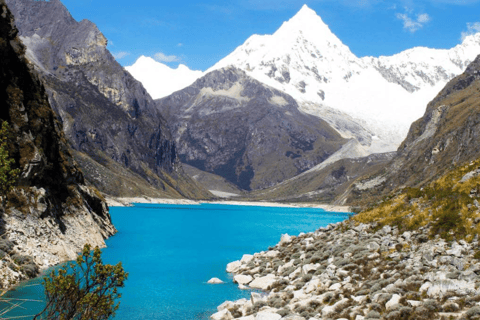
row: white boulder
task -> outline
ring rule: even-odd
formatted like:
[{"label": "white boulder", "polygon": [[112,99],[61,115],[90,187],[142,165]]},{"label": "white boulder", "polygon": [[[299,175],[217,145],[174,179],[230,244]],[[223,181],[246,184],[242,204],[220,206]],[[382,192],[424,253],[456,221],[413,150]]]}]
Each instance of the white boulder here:
[{"label": "white boulder", "polygon": [[277,279],[274,274],[269,274],[269,275],[262,277],[257,278],[253,280],[253,281],[249,283],[249,286],[252,288],[264,290],[267,290],[268,287],[274,283]]},{"label": "white boulder", "polygon": [[226,309],[224,309],[210,316],[210,319],[213,320],[232,320],[234,319],[231,313]]},{"label": "white boulder", "polygon": [[238,260],[227,264],[226,270],[227,272],[232,273],[236,272],[240,267],[242,265],[241,261]]},{"label": "white boulder", "polygon": [[255,318],[255,320],[279,320],[282,318],[278,313],[263,311],[262,312],[258,312]]},{"label": "white boulder", "polygon": [[393,294],[392,298],[385,304],[386,310],[389,310],[398,305],[400,300],[401,296],[397,294]]},{"label": "white boulder", "polygon": [[224,283],[223,281],[218,278],[214,278],[216,277],[210,279],[210,281],[209,279],[207,283],[210,284],[220,284]]},{"label": "white boulder", "polygon": [[253,280],[253,277],[249,275],[235,275],[233,279],[234,282],[240,284],[245,285],[249,283]]},{"label": "white boulder", "polygon": [[287,234],[282,234],[279,244],[281,245],[285,243],[290,243],[292,240],[291,236],[290,236]]},{"label": "white boulder", "polygon": [[254,256],[250,254],[245,254],[241,257],[243,258],[240,260],[243,264],[247,264],[253,260]]}]

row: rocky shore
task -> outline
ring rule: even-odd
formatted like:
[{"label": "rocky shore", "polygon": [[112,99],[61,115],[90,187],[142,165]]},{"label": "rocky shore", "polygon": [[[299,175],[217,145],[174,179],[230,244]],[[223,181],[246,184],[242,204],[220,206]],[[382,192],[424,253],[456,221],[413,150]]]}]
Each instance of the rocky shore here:
[{"label": "rocky shore", "polygon": [[314,232],[296,236],[282,235],[280,242],[267,251],[243,256],[241,260],[229,263],[226,270],[234,275],[233,280],[242,289],[258,289],[251,292],[251,298],[225,302],[218,307],[218,312],[211,316],[212,320],[240,319],[245,320],[270,320],[355,319],[480,319],[480,249],[477,235],[470,243],[463,240],[447,242],[438,236],[431,238],[428,225],[417,230],[399,233],[397,227],[385,226],[381,228],[374,224],[359,224],[351,219],[344,222],[318,229]]},{"label": "rocky shore", "polygon": [[334,205],[310,203],[292,203],[286,204],[274,202],[260,201],[200,201],[184,199],[174,199],[143,197],[133,197],[129,198],[125,197],[112,197],[105,195],[106,200],[109,207],[119,207],[130,206],[134,203],[151,204],[162,204],[197,205],[204,203],[228,205],[256,206],[269,207],[300,207],[317,208],[332,212],[349,212],[351,207]]}]

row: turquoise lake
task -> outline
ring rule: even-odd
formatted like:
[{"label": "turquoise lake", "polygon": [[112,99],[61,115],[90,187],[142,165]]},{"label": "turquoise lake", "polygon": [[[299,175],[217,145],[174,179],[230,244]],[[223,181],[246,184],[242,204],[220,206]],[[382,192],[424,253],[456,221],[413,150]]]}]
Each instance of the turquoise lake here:
[{"label": "turquoise lake", "polygon": [[[249,296],[249,291],[239,290],[225,270],[227,263],[241,258],[243,254],[267,250],[269,246],[274,246],[280,239],[281,234],[297,235],[301,232],[311,232],[321,227],[344,220],[348,217],[346,213],[334,213],[312,208],[296,208],[222,205],[218,204],[186,205],[152,205],[138,204],[132,207],[112,207],[110,212],[118,233],[107,241],[108,248],[103,250],[104,262],[114,264],[121,261],[129,276],[122,294],[121,304],[115,319],[205,320],[216,311],[216,307],[226,300],[234,300]],[[15,290],[6,294],[3,298],[28,299],[43,300],[43,290],[40,280],[36,279],[23,284]],[[41,302],[29,302],[7,315],[29,315],[34,314],[43,307]],[[212,285],[206,283],[211,277],[217,277],[223,280],[226,284]]]}]

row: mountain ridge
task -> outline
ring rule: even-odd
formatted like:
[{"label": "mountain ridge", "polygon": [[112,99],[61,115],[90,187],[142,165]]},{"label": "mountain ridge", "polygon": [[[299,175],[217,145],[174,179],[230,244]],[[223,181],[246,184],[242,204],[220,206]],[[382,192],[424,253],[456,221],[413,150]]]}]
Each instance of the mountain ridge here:
[{"label": "mountain ridge", "polygon": [[[371,132],[370,138],[375,138],[371,147],[371,152],[395,151],[408,132],[409,125],[423,114],[424,107],[449,80],[462,72],[468,63],[472,61],[480,50],[480,33],[468,37],[459,45],[449,50],[414,48],[389,57],[356,57],[332,32],[314,12],[305,5],[298,14],[285,23],[272,35],[253,35],[226,57],[206,71],[232,65],[246,71],[249,75],[264,83],[289,94],[297,100],[305,112],[321,117],[330,122],[338,121],[323,112],[323,108],[332,108],[348,115],[367,132]],[[418,51],[435,53],[433,63],[429,57],[420,61],[411,61]],[[322,31],[316,34],[309,25],[317,24]],[[301,22],[311,19],[316,21],[305,23]]]}]

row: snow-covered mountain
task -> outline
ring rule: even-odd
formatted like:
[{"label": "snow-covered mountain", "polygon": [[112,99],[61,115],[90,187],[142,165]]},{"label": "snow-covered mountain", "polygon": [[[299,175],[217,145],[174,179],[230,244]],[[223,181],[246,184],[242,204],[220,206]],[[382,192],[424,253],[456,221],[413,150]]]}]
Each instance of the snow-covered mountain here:
[{"label": "snow-covered mountain", "polygon": [[124,67],[126,70],[130,72],[133,77],[142,83],[146,90],[151,95],[153,99],[158,99],[169,95],[192,84],[196,80],[205,74],[201,71],[192,70],[181,63],[176,69],[171,68],[166,65],[156,61],[153,58],[142,56],[131,66]]},{"label": "snow-covered mountain", "polygon": [[293,18],[286,22],[272,35],[253,35],[242,45],[212,67],[207,72],[231,65],[244,70],[251,76],[262,82],[287,93],[297,99],[303,111],[323,118],[346,137],[356,137],[364,144],[368,144],[370,152],[394,151],[405,137],[412,122],[422,116],[428,103],[445,85],[453,77],[462,73],[466,67],[480,52],[480,33],[469,36],[460,44],[449,50],[418,47],[390,56],[358,58],[331,32],[329,28],[316,13],[305,5]]}]

